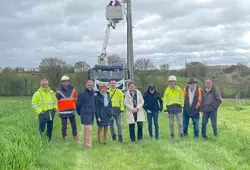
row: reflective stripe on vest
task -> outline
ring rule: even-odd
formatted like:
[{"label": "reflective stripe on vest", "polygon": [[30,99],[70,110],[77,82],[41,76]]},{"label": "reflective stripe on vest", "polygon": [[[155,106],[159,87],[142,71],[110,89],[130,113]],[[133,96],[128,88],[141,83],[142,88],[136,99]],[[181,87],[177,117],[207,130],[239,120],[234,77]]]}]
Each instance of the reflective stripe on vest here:
[{"label": "reflective stripe on vest", "polygon": [[60,95],[64,98],[59,100],[64,100],[62,99],[66,100],[75,100],[75,98],[73,98],[73,97],[75,90],[76,89],[73,89],[71,94],[69,98],[66,97],[62,92],[58,90],[57,92],[60,94],[62,94]]},{"label": "reflective stripe on vest", "polygon": [[170,92],[168,95],[168,99],[166,100],[164,100],[167,105],[168,103],[168,102],[170,99],[170,97],[172,101],[173,100],[178,101],[184,101],[182,100],[181,99],[181,92],[183,91],[179,91],[178,94],[178,96],[176,97],[174,97],[171,98],[171,96]]},{"label": "reflective stripe on vest", "polygon": [[195,107],[197,109],[198,109],[202,101],[202,89],[200,88],[198,88],[198,102]]},{"label": "reflective stripe on vest", "polygon": [[[38,104],[38,107],[46,106],[47,104],[47,106],[50,105],[54,105],[55,103],[56,102],[46,102],[45,103],[44,98],[41,91],[38,90],[39,93],[41,98],[42,102],[41,104]],[[53,101],[53,97],[51,92],[50,91],[51,100]],[[48,120],[52,120],[51,114],[49,112],[50,119]]]},{"label": "reflective stripe on vest", "polygon": [[[41,91],[38,90],[39,93],[41,98],[42,102],[41,104],[38,104],[38,108],[39,107],[47,105],[54,105],[55,103],[56,102],[44,102],[44,98]],[[51,92],[50,91],[51,100],[53,101],[53,97]]]},{"label": "reflective stripe on vest", "polygon": [[74,111],[63,111],[59,112],[59,114],[71,114],[76,112]]},{"label": "reflective stripe on vest", "polygon": [[[74,98],[74,93],[76,92],[75,89],[73,89],[71,94],[70,97],[67,98],[62,92],[58,90],[57,93],[59,93],[63,98],[59,100],[58,101],[58,105],[59,113],[62,114],[70,114],[75,112],[73,111],[63,111],[68,109],[72,110],[70,109],[76,109],[72,107],[74,106],[72,105],[75,105],[75,103],[73,104],[74,103],[69,104],[72,106],[66,106],[66,107],[65,109],[65,105],[63,103],[69,101],[70,102],[75,102],[76,100],[76,98]],[[64,102],[62,103],[60,103],[60,102]],[[67,108],[68,107],[70,108]]]},{"label": "reflective stripe on vest", "polygon": [[[121,102],[123,100],[118,100],[119,96],[118,94],[118,90],[115,91],[116,94],[113,95],[116,95],[116,100],[113,100],[113,96],[111,100],[113,102]],[[112,96],[112,95],[111,94],[111,96]]]}]

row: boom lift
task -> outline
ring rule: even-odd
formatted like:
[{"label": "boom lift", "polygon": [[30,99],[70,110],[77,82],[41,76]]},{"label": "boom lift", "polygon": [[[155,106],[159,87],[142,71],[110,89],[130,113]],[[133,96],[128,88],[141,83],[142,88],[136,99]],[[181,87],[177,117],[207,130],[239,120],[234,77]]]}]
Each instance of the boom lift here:
[{"label": "boom lift", "polygon": [[128,81],[125,80],[125,73],[124,66],[122,65],[108,65],[107,52],[106,53],[109,37],[111,27],[112,29],[116,29],[116,24],[123,20],[123,9],[121,5],[115,5],[109,4],[106,8],[106,19],[108,20],[108,24],[106,29],[105,31],[105,35],[103,44],[102,48],[102,52],[100,56],[98,56],[98,65],[96,65],[91,69],[89,70],[88,74],[88,78],[93,80],[94,82],[94,90],[98,92],[99,86],[100,84],[104,83],[108,84],[109,80],[116,80],[117,84],[116,87],[122,90],[126,90],[126,85],[124,84]]}]

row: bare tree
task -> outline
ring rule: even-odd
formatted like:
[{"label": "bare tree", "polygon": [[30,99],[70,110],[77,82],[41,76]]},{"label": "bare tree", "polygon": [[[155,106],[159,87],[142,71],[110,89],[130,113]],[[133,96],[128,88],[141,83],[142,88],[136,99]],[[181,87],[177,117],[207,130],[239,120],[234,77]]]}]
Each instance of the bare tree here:
[{"label": "bare tree", "polygon": [[40,73],[41,73],[47,77],[48,77],[51,82],[51,87],[54,88],[58,87],[60,83],[60,79],[63,74],[63,67],[65,66],[65,62],[64,61],[60,59],[55,57],[56,58],[45,58],[40,62],[39,69]]},{"label": "bare tree", "polygon": [[162,64],[160,67],[160,71],[163,73],[164,81],[165,82],[167,82],[167,78],[169,73],[169,64]]},{"label": "bare tree", "polygon": [[74,64],[74,68],[75,68],[77,72],[84,72],[89,71],[87,70],[91,68],[89,64],[84,61],[79,61]]},{"label": "bare tree", "polygon": [[114,55],[107,56],[108,60],[108,65],[122,65],[126,67],[126,59],[122,57],[117,55],[118,54],[112,54]]},{"label": "bare tree", "polygon": [[154,64],[150,59],[141,58],[137,60],[136,59],[135,66],[134,65],[135,69],[135,70],[137,77],[139,77],[141,84],[143,89],[145,89],[147,85],[149,82],[149,78],[155,77],[151,74],[153,74],[155,69],[156,68]]},{"label": "bare tree", "polygon": [[147,71],[152,70],[156,68],[155,66],[150,59],[143,58],[139,58],[141,59],[136,60],[135,65],[135,70],[138,71]]}]

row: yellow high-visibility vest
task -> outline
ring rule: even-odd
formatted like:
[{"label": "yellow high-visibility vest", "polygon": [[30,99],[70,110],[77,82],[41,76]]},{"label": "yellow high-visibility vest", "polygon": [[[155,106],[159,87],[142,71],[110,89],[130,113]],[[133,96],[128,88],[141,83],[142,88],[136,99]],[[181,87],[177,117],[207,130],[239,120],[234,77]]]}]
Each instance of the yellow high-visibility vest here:
[{"label": "yellow high-visibility vest", "polygon": [[39,88],[37,92],[35,92],[32,98],[32,106],[36,113],[39,114],[45,111],[52,109],[57,109],[57,100],[54,92],[49,88]]},{"label": "yellow high-visibility vest", "polygon": [[113,89],[110,88],[108,91],[110,95],[112,103],[112,107],[119,107],[121,111],[124,111],[124,96],[122,90],[118,89],[117,88]]},{"label": "yellow high-visibility vest", "polygon": [[184,97],[182,89],[178,86],[176,84],[175,88],[170,87],[170,86],[165,90],[163,100],[164,100],[164,104],[163,109],[166,110],[168,105],[169,106],[175,104],[180,104],[183,108],[184,106]]}]

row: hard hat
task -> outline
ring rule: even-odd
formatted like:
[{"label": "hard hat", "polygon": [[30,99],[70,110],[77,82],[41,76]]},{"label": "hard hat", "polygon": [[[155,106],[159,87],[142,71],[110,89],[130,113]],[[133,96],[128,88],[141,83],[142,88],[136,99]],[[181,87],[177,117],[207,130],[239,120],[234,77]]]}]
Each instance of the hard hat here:
[{"label": "hard hat", "polygon": [[170,76],[169,76],[168,80],[171,81],[176,81],[177,80],[176,76],[172,75]]},{"label": "hard hat", "polygon": [[69,77],[67,76],[62,76],[61,79],[61,81],[69,81]]}]

